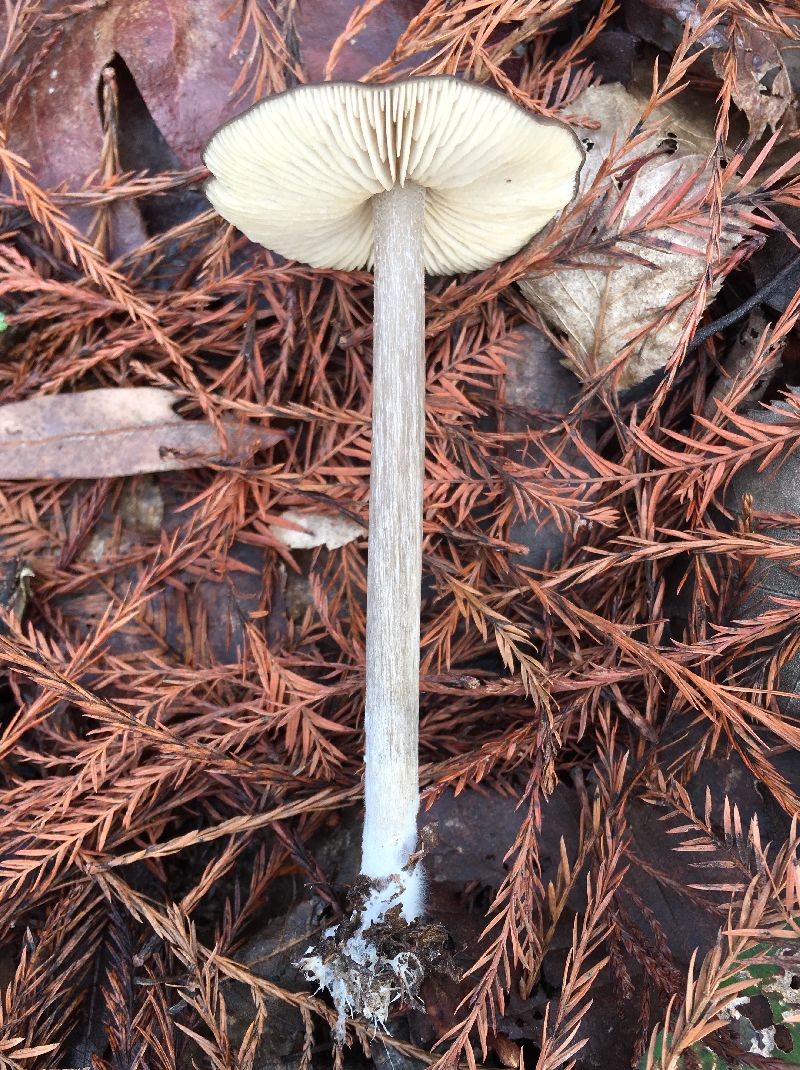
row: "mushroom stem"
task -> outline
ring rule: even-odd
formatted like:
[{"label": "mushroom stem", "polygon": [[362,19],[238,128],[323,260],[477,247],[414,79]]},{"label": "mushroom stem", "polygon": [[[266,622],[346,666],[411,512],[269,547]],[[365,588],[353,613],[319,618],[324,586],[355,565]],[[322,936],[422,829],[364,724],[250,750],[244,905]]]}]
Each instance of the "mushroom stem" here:
[{"label": "mushroom stem", "polygon": [[374,331],[372,436],[366,641],[365,766],[365,818],[362,849],[362,874],[376,880],[397,876],[391,895],[399,894],[406,920],[411,921],[421,911],[421,873],[401,871],[416,848],[419,799],[418,729],[419,705],[421,566],[425,393],[424,296],[424,255],[423,251],[425,188],[408,181],[374,197]]}]

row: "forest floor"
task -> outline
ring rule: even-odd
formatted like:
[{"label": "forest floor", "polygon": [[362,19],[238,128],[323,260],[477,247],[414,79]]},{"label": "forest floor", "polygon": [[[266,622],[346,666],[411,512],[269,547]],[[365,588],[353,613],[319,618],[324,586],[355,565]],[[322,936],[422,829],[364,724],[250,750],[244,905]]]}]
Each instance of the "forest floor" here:
[{"label": "forest floor", "polygon": [[[0,17],[0,660],[0,1066],[3,1070],[376,1067],[678,1068],[781,1067],[800,1061],[800,876],[796,816],[800,808],[800,604],[798,516],[800,503],[800,10],[790,0],[365,0],[8,0]],[[217,127],[255,101],[303,82],[445,73],[496,87],[530,110],[570,122],[587,150],[576,199],[515,257],[485,271],[427,283],[427,416],[420,735],[428,913],[447,927],[457,971],[426,981],[419,1006],[397,1006],[385,1034],[351,1020],[343,1051],[331,1045],[336,1012],[295,963],[337,914],[359,865],[370,410],[372,276],[299,266],[252,244],[217,216],[203,196],[202,147]]]}]

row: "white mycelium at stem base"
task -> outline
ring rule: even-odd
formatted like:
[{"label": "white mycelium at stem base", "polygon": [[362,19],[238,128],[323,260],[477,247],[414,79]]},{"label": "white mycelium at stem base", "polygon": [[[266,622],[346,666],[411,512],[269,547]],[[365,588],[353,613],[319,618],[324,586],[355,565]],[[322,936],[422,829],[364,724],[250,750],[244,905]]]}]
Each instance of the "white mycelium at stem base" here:
[{"label": "white mycelium at stem base", "polygon": [[374,329],[366,655],[365,750],[365,814],[361,873],[373,879],[396,878],[385,891],[399,895],[406,920],[411,921],[420,913],[422,904],[421,871],[402,872],[416,846],[419,799],[418,751],[421,567],[425,402],[424,314],[424,259],[423,252],[425,189],[410,182],[374,197]]}]

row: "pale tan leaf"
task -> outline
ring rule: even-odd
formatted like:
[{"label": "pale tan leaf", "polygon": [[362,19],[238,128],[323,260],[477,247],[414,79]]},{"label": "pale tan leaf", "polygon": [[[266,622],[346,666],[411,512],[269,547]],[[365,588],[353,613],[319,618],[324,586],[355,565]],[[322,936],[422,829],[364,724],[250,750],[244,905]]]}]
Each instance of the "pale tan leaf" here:
[{"label": "pale tan leaf", "polygon": [[343,515],[335,516],[317,512],[302,512],[298,510],[286,510],[277,520],[270,525],[274,535],[283,543],[291,549],[308,549],[324,545],[329,550],[337,549],[365,535],[365,529],[358,524]]},{"label": "pale tan leaf", "polygon": [[[604,86],[587,89],[575,102],[576,109],[600,120],[603,125],[592,133],[581,180],[582,193],[592,185],[604,160],[615,150],[615,176],[599,180],[607,186],[602,218],[592,221],[604,240],[601,251],[580,254],[581,265],[523,278],[519,288],[551,326],[567,335],[575,355],[578,374],[588,377],[613,363],[626,348],[631,347],[618,381],[621,387],[630,387],[664,366],[677,347],[695,305],[692,293],[705,277],[710,230],[709,212],[699,193],[706,188],[710,173],[706,156],[685,150],[680,140],[674,152],[671,134],[657,130],[625,151],[621,151],[639,113],[639,104],[619,86]],[[719,257],[726,257],[741,239],[734,217],[725,217],[720,238]],[[659,213],[674,219],[695,196],[680,226],[658,226]],[[719,279],[706,288],[705,303],[711,300],[719,286]],[[686,193],[675,204],[673,194],[683,185]]]}]

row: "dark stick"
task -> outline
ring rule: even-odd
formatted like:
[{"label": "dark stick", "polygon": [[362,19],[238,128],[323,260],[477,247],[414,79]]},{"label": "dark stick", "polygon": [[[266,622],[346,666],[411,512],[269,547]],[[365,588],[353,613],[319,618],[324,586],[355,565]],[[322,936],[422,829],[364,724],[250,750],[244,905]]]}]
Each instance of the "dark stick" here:
[{"label": "dark stick", "polygon": [[724,316],[701,329],[697,332],[687,348],[687,353],[695,350],[706,340],[717,332],[725,329],[740,320],[766,296],[797,269],[800,265],[800,253],[798,253],[771,279],[765,283],[749,298],[741,305]]}]

